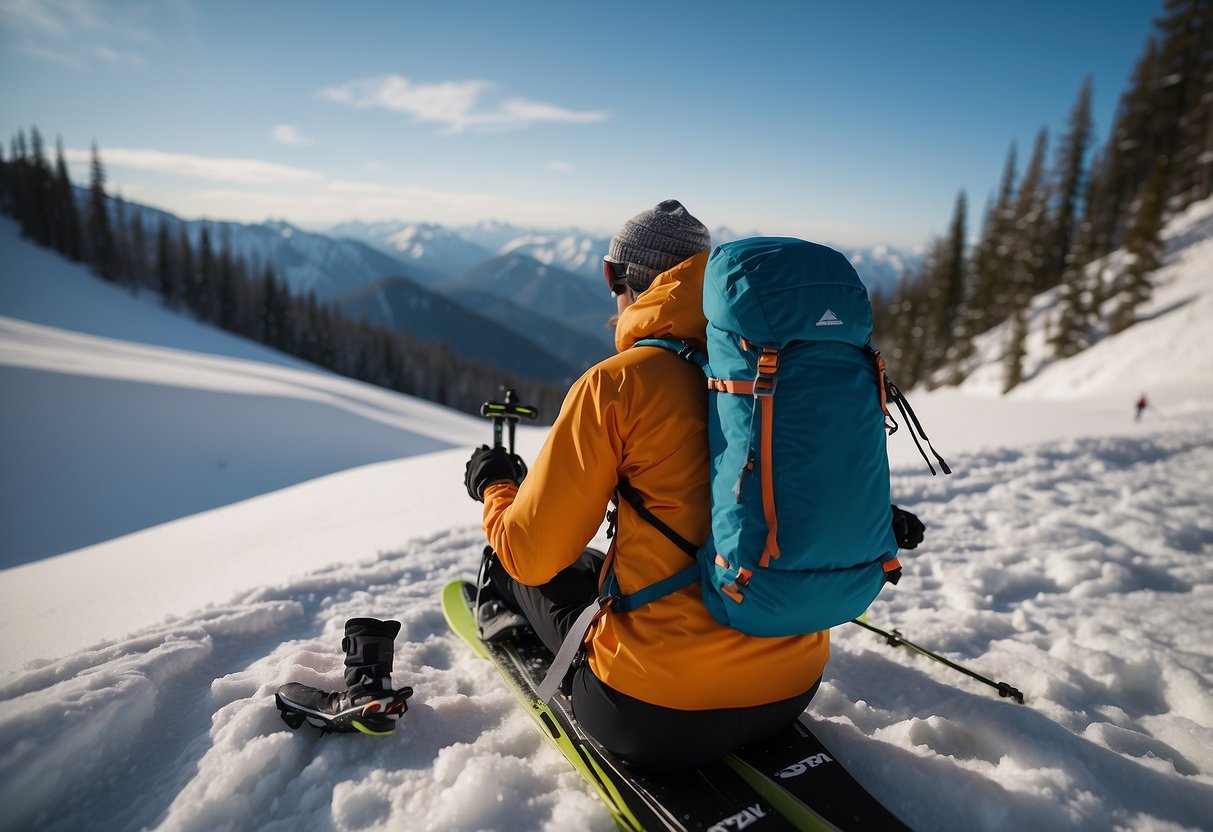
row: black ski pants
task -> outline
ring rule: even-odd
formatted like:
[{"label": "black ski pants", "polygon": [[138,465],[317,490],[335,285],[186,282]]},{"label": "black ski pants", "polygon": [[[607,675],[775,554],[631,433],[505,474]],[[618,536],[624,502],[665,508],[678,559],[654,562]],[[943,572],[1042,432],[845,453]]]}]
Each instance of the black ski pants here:
[{"label": "black ski pants", "polygon": [[[572,708],[579,725],[609,751],[633,766],[648,769],[690,769],[711,762],[740,747],[773,736],[794,721],[805,710],[820,685],[820,680],[797,697],[766,704],[742,708],[689,711],[659,706],[630,697],[603,684],[585,662],[576,669],[572,684]],[[597,599],[598,576],[606,557],[600,552],[587,548],[576,562],[543,586],[531,587],[513,580],[494,556],[489,565],[489,577],[506,602],[527,619],[547,648],[555,654],[580,613]]]}]

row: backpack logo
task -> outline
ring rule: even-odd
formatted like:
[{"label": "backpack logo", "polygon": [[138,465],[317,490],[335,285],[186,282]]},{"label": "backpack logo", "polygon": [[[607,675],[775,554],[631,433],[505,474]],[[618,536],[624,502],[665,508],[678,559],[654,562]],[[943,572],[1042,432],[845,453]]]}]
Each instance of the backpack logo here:
[{"label": "backpack logo", "polygon": [[828,307],[825,312],[817,322],[816,326],[833,326],[844,325],[843,321],[839,319]]}]

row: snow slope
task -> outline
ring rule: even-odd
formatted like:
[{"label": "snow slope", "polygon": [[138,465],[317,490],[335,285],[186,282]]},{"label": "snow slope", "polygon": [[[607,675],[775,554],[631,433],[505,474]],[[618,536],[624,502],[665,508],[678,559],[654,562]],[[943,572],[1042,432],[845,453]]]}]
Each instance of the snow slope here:
[{"label": "snow slope", "polygon": [[[101,401],[130,393],[128,385],[161,388],[155,405],[172,408],[173,397],[279,396],[278,409],[215,409],[205,449],[239,466],[241,432],[268,438],[291,427],[322,394],[331,422],[259,459],[261,468],[283,470],[376,423],[406,436],[377,462],[350,457],[345,469],[138,531],[0,574],[0,829],[611,829],[608,817],[481,662],[445,631],[437,595],[446,580],[473,575],[482,545],[478,511],[459,483],[469,447],[487,437],[487,426],[438,408],[315,373],[243,343],[215,342],[146,301],[122,295],[15,238],[1,227],[0,378],[5,398],[33,413],[16,443],[3,421],[3,446],[63,442],[63,457],[44,456],[47,479],[61,482],[91,467],[118,504],[158,503],[164,490],[210,491],[199,465],[171,484],[131,476],[120,458],[73,434],[103,422],[105,440],[138,450],[144,431],[185,465],[198,426],[143,419]],[[870,619],[1024,691],[1028,704],[1016,705],[940,665],[894,650],[858,627],[839,627],[822,688],[809,710],[823,738],[862,782],[916,829],[1213,829],[1213,564],[1213,387],[1194,357],[1145,323],[1094,348],[1111,351],[1098,378],[1080,357],[1048,368],[1012,398],[954,391],[912,395],[915,408],[956,474],[932,478],[904,435],[893,437],[894,494],[928,523],[928,541],[905,557],[907,576],[874,604]],[[341,681],[341,624],[359,614],[399,619],[395,676],[418,691],[397,735],[384,739],[287,731],[272,705],[272,690],[289,679],[335,688]],[[1159,296],[1156,320],[1203,344],[1212,323],[1180,317],[1206,300],[1213,249],[1197,234],[1173,249],[1168,285],[1196,299],[1181,307]],[[28,502],[29,524],[75,523],[91,498],[67,490]],[[1144,385],[1154,403],[1142,422],[1133,422],[1132,403]],[[544,434],[524,429],[520,450],[532,457]],[[38,398],[42,376],[60,385],[55,398]],[[194,344],[156,342],[156,328],[192,340]],[[4,465],[6,494],[21,491]]]},{"label": "snow slope", "polygon": [[[1023,383],[1010,393],[1012,399],[1074,401],[1113,394],[1132,401],[1143,391],[1164,388],[1182,397],[1185,387],[1199,391],[1213,389],[1213,324],[1213,272],[1213,200],[1191,206],[1168,224],[1164,266],[1154,275],[1155,287],[1151,297],[1138,311],[1138,323],[1121,334],[1103,337],[1092,347],[1064,362],[1056,363],[1048,342],[1050,330],[1056,326],[1058,288],[1035,297],[1029,315]],[[966,394],[996,396],[1003,390],[1004,371],[1000,359],[1009,339],[1009,324],[1004,324],[975,339],[975,368],[959,389]],[[1123,259],[1121,251],[1110,256],[1105,276],[1118,272]]]}]

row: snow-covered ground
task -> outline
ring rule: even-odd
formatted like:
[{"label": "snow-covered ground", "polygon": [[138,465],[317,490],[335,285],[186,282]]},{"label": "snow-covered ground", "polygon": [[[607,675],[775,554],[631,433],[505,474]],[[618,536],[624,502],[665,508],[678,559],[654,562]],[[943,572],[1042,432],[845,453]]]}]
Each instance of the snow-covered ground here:
[{"label": "snow-covered ground", "polygon": [[[5,220],[0,230],[0,553],[0,609],[0,829],[611,829],[607,815],[481,662],[445,631],[437,594],[448,579],[473,575],[481,547],[478,506],[466,499],[460,479],[469,447],[488,438],[488,425],[447,410],[333,377],[251,344],[192,324],[21,241]],[[870,619],[1024,691],[1025,706],[999,699],[988,688],[849,625],[835,630],[833,659],[810,711],[823,738],[866,786],[915,829],[1213,829],[1213,512],[1213,378],[1208,367],[1213,239],[1189,232],[1213,214],[1208,204],[1177,221],[1170,263],[1146,322],[1067,362],[1048,366],[1010,398],[979,390],[912,395],[928,433],[956,470],[952,477],[931,477],[906,436],[892,437],[896,498],[928,522],[927,543],[904,558],[908,574],[872,606]],[[335,688],[340,682],[343,620],[362,614],[399,619],[395,676],[417,690],[397,735],[383,739],[288,731],[273,708],[272,691],[289,679]],[[519,449],[532,457],[544,434],[523,429]],[[1141,423],[1133,420],[1133,402],[1143,390],[1153,403]]]}]

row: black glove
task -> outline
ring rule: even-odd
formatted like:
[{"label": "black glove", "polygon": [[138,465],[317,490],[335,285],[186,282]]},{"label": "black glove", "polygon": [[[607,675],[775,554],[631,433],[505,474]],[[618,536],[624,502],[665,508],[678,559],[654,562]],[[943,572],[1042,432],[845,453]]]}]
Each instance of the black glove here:
[{"label": "black glove", "polygon": [[900,549],[914,549],[922,542],[925,528],[923,524],[916,515],[892,505],[892,526],[897,544]]},{"label": "black glove", "polygon": [[472,453],[465,470],[465,482],[470,498],[483,502],[483,493],[486,486],[493,483],[507,481],[520,484],[527,474],[527,468],[520,456],[510,453],[503,447],[490,448],[484,444]]}]

